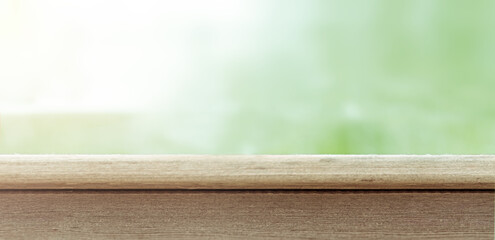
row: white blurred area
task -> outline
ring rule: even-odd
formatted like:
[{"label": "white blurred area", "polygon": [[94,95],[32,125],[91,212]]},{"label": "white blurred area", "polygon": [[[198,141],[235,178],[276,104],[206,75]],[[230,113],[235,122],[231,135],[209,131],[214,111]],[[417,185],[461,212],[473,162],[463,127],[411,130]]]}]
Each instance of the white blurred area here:
[{"label": "white blurred area", "polygon": [[221,66],[232,59],[237,59],[250,54],[256,45],[252,37],[263,18],[260,8],[264,6],[261,1],[221,0],[191,0],[181,1],[173,0],[139,1],[131,0],[79,1],[59,0],[35,1],[1,0],[0,5],[0,114],[11,114],[83,112],[125,112],[156,111],[165,112],[174,108],[187,108],[187,100],[193,94],[195,99],[208,98],[208,104],[222,104],[221,97],[222,85],[217,83],[222,82]]},{"label": "white blurred area", "polygon": [[[294,1],[289,4],[284,0],[271,1],[257,0],[104,0],[73,1],[69,0],[0,0],[0,153],[252,153],[259,151],[249,140],[265,137],[254,132],[245,136],[237,130],[251,130],[240,126],[244,122],[250,123],[256,120],[243,116],[278,116],[274,113],[266,115],[267,111],[272,112],[272,104],[266,104],[266,97],[283,103],[290,94],[284,88],[287,74],[300,79],[300,83],[313,88],[313,84],[305,84],[307,72],[314,74],[308,79],[318,79],[318,73],[308,59],[309,47],[305,41],[304,26],[309,21],[316,2]],[[230,147],[233,138],[242,140]],[[270,93],[280,87],[279,94]]]}]

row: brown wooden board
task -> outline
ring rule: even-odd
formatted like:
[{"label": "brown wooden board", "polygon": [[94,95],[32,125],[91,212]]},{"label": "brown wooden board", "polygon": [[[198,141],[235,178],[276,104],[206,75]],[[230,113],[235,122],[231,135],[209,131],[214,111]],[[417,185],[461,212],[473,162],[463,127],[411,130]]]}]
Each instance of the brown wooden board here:
[{"label": "brown wooden board", "polygon": [[495,189],[495,156],[489,155],[17,155],[0,155],[0,189]]},{"label": "brown wooden board", "polygon": [[461,239],[494,239],[494,214],[495,192],[486,190],[482,191],[156,191],[0,191],[0,239],[201,239],[363,239],[410,238]]}]

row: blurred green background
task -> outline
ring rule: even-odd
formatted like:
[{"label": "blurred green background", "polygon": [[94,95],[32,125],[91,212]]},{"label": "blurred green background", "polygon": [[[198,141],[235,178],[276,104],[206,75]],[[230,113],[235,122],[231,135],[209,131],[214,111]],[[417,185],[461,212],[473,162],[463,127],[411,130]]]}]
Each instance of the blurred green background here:
[{"label": "blurred green background", "polygon": [[114,153],[137,154],[168,153],[215,154],[495,154],[495,0],[307,0],[109,1],[6,1],[2,2],[0,13],[0,153]]}]

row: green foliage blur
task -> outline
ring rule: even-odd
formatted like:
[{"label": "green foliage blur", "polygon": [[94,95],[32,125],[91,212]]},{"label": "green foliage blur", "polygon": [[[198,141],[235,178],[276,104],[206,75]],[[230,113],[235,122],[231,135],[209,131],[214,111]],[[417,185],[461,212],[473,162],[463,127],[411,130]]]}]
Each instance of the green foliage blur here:
[{"label": "green foliage blur", "polygon": [[[258,1],[257,20],[232,50],[225,46],[215,46],[216,34],[206,26],[190,36],[196,40],[190,43],[196,63],[187,65],[191,74],[172,100],[157,99],[153,104],[152,111],[132,113],[58,113],[0,114],[0,153],[111,153],[134,154],[178,153],[197,154],[495,154],[495,1],[439,0],[355,0],[287,1]],[[172,106],[164,110],[163,105]]]}]

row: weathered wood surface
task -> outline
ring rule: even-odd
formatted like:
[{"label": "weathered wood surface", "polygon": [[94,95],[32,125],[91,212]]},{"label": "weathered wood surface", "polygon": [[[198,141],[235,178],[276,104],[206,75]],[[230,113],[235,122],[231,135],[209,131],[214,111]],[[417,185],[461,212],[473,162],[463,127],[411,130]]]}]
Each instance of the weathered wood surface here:
[{"label": "weathered wood surface", "polygon": [[292,155],[245,155],[237,156],[193,155],[0,155],[0,189],[495,189],[495,156],[481,155],[468,156],[450,155],[439,155],[435,156],[425,155]]},{"label": "weathered wood surface", "polygon": [[494,207],[495,193],[491,191],[0,191],[0,239],[179,239],[183,238],[218,239],[384,239],[390,238],[419,239],[429,238],[442,239],[494,239]]}]

